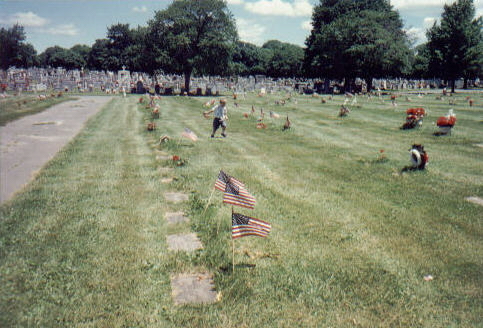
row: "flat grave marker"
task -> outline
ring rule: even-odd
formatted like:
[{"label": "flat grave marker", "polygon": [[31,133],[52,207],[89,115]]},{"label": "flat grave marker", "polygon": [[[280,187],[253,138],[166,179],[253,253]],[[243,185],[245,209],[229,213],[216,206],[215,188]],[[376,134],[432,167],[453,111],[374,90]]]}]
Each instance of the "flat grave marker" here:
[{"label": "flat grave marker", "polygon": [[194,274],[181,274],[171,277],[172,294],[175,305],[191,304],[212,303],[216,302],[218,296],[214,287],[214,283],[211,275],[204,273],[196,273]]},{"label": "flat grave marker", "polygon": [[167,236],[168,248],[169,250],[178,251],[192,251],[203,248],[201,242],[198,238],[195,233],[186,233],[182,234],[169,235]]}]

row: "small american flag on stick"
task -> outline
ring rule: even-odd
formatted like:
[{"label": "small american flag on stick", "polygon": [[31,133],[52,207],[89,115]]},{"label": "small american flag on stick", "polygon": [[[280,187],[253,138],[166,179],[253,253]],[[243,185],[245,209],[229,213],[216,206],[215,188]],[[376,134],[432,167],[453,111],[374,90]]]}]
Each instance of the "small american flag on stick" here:
[{"label": "small american flag on stick", "polygon": [[253,209],[256,203],[255,198],[243,187],[237,186],[234,182],[228,181],[224,192],[223,203],[239,206],[251,209]]},{"label": "small american flag on stick", "polygon": [[232,239],[240,238],[247,236],[252,236],[267,237],[271,230],[271,224],[267,222],[251,217],[246,216],[238,213],[232,213]]},{"label": "small american flag on stick", "polygon": [[185,128],[181,135],[184,137],[193,141],[197,141],[198,138],[195,133],[188,128]]},{"label": "small american flag on stick", "polygon": [[226,183],[230,182],[235,185],[239,187],[244,187],[244,184],[240,181],[225,173],[224,171],[220,170],[217,180],[216,179],[214,188],[216,189],[224,192],[226,188]]}]

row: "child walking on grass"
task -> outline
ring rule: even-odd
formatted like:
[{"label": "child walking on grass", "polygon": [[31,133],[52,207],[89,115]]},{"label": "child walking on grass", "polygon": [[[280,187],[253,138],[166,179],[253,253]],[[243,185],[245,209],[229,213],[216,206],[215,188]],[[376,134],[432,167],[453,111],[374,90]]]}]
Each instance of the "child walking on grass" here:
[{"label": "child walking on grass", "polygon": [[209,111],[204,112],[205,116],[211,113],[214,113],[213,126],[211,137],[212,138],[214,138],[214,136],[219,127],[221,126],[222,130],[221,136],[226,137],[225,131],[226,131],[227,124],[226,122],[228,118],[227,115],[227,110],[226,101],[223,97],[221,100],[220,98],[220,104],[214,107]]}]

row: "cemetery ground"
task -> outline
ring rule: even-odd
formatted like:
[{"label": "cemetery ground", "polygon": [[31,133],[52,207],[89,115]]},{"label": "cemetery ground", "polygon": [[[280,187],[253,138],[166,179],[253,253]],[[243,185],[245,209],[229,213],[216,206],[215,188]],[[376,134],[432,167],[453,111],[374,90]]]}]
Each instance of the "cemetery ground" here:
[{"label": "cemetery ground", "polygon": [[[483,315],[482,206],[468,201],[465,197],[483,197],[483,96],[472,93],[475,105],[470,107],[464,93],[436,100],[435,95],[411,96],[411,102],[399,97],[395,108],[387,95],[383,99],[359,97],[347,117],[337,117],[344,96],[329,98],[295,95],[283,106],[274,103],[288,95],[279,94],[260,97],[250,94],[235,101],[228,97],[229,119],[228,138],[209,138],[212,123],[201,116],[207,98],[164,97],[156,101],[160,106],[160,119],[151,119],[151,110],[135,96],[116,98],[91,119],[84,130],[48,164],[24,191],[0,208],[0,326],[139,327],[375,327],[477,327]],[[237,212],[270,222],[273,228],[268,238],[247,237],[235,240],[234,268],[232,272],[231,207],[222,204],[222,194],[212,189],[220,168],[243,182],[258,201],[254,210],[235,208]],[[177,273],[212,273],[218,295],[216,303],[174,305],[170,278]],[[194,232],[199,236],[204,248],[191,252],[168,250],[166,236]],[[408,150],[413,143],[422,143],[429,155],[427,170],[401,173],[401,169],[409,164]],[[413,130],[400,130],[408,107],[424,107],[428,112],[421,127]],[[453,108],[458,119],[451,135],[434,137],[436,119]],[[191,221],[168,225],[165,213],[183,211]],[[182,192],[190,196],[188,202],[168,203],[163,195],[169,192]],[[185,126],[198,135],[198,142],[180,138]],[[255,128],[263,106],[266,129]],[[287,114],[293,125],[289,130],[281,131]],[[159,154],[176,155],[185,161],[174,161]],[[156,130],[146,131],[147,122],[156,122]],[[269,118],[269,110],[280,114],[280,119]],[[159,143],[160,136],[169,136],[169,142]],[[160,182],[165,177],[174,178],[170,184]],[[244,118],[254,105],[255,114]]]}]

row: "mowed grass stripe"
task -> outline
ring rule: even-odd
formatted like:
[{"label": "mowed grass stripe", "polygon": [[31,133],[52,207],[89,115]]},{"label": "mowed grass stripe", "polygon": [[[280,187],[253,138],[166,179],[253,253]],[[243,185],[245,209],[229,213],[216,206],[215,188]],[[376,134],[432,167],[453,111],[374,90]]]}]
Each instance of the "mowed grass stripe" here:
[{"label": "mowed grass stripe", "polygon": [[158,314],[162,305],[170,301],[169,274],[158,269],[166,252],[163,213],[159,204],[163,201],[158,192],[152,156],[139,130],[141,117],[132,102],[116,99],[91,120],[84,131],[48,165],[26,193],[17,198],[11,207],[2,209],[1,233],[3,254],[2,259],[2,326],[36,324],[34,325],[101,326],[143,325],[162,321]]}]

